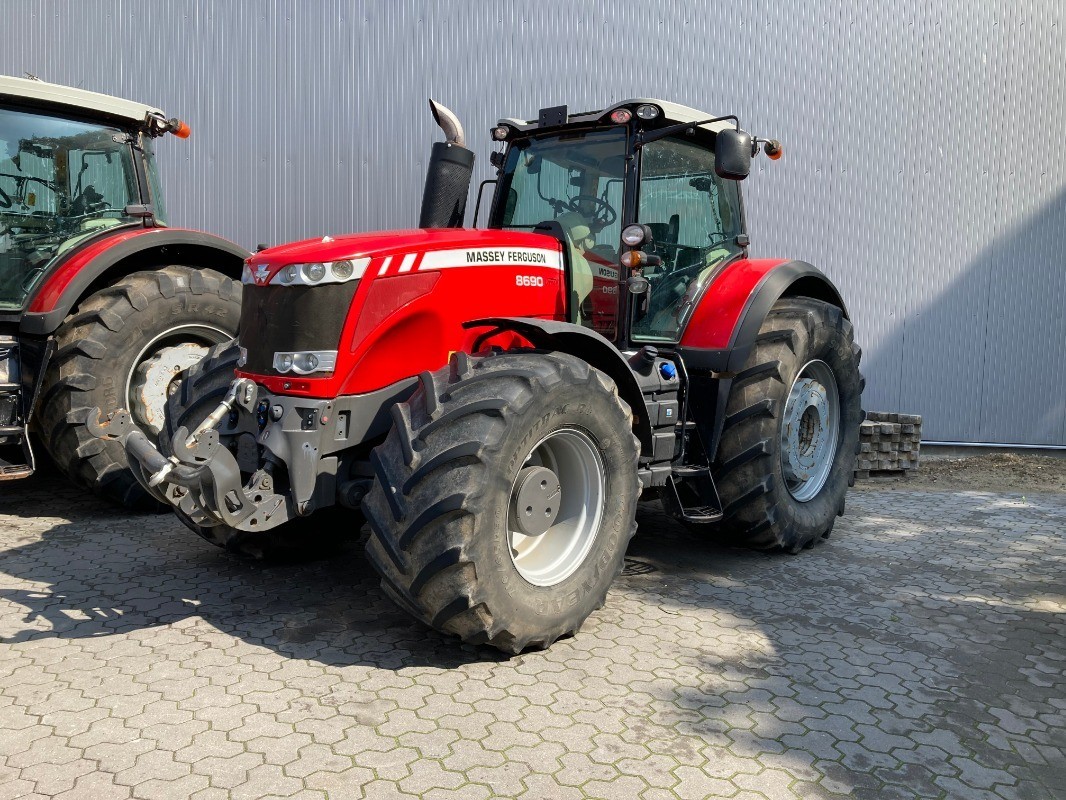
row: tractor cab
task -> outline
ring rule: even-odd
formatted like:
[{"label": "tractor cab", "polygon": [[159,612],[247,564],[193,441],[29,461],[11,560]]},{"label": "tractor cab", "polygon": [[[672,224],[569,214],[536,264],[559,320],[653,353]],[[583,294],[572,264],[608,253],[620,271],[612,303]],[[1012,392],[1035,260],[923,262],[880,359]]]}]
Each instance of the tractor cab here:
[{"label": "tractor cab", "polygon": [[160,111],[133,102],[33,80],[0,77],[0,313],[20,311],[51,263],[101,233],[117,226],[140,224],[149,210],[156,224],[164,225],[165,215],[152,148],[152,138],[171,130],[188,133],[177,121],[168,121]]},{"label": "tractor cab", "polygon": [[[760,142],[739,129],[734,117],[714,119],[694,109],[663,101],[636,99],[622,102],[602,111],[570,115],[565,107],[543,110],[536,121],[502,119],[492,131],[493,139],[506,145],[504,152],[492,154],[499,171],[488,227],[549,231],[564,241],[570,269],[570,321],[590,328],[623,346],[638,343],[677,343],[699,293],[718,268],[743,254],[747,244],[739,185]],[[779,144],[768,142],[771,155],[780,154]]]}]

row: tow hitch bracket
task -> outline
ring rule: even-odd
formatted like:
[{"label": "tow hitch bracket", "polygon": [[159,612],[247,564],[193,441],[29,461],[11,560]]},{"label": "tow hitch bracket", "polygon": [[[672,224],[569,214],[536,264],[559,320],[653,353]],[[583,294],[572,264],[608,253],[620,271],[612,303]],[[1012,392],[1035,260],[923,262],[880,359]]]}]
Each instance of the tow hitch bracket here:
[{"label": "tow hitch bracket", "polygon": [[212,425],[201,424],[191,435],[185,426],[175,431],[171,444],[173,455],[165,457],[132,420],[128,411],[121,408],[104,419],[99,407],[92,409],[85,424],[94,437],[119,442],[125,450],[130,467],[138,481],[159,501],[175,507],[197,524],[207,527],[225,525],[244,530],[267,530],[288,521],[296,515],[290,500],[271,491],[271,483],[258,473],[252,476],[247,487],[242,484],[241,472],[235,456],[220,443],[218,431],[214,428],[234,405],[246,403],[246,388],[239,379],[233,385],[225,398],[205,422],[212,421]]}]

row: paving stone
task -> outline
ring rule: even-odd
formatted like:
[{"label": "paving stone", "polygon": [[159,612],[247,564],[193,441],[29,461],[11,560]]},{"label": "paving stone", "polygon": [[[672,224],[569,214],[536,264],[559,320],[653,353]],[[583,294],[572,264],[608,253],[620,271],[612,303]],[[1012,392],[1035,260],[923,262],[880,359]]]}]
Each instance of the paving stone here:
[{"label": "paving stone", "polygon": [[334,561],[284,566],[250,564],[212,549],[169,517],[127,516],[43,474],[0,497],[0,798],[60,797],[69,800],[403,797],[444,798],[833,798],[1058,798],[1066,781],[1066,611],[1061,574],[1066,497],[857,491],[829,542],[792,559],[723,548],[674,524],[656,506],[642,506],[625,573],[578,636],[516,658],[456,643],[412,622],[385,600],[357,542]]}]

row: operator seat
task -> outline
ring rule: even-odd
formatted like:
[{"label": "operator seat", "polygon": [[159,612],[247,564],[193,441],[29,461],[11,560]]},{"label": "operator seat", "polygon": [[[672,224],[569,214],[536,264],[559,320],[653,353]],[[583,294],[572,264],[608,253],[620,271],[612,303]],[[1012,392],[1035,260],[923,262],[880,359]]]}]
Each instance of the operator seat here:
[{"label": "operator seat", "polygon": [[596,246],[588,223],[579,212],[570,211],[559,216],[557,221],[566,233],[571,267],[571,304],[573,316],[572,322],[579,324],[591,323],[591,311],[586,315],[584,305],[593,291],[593,271],[584,254]]}]

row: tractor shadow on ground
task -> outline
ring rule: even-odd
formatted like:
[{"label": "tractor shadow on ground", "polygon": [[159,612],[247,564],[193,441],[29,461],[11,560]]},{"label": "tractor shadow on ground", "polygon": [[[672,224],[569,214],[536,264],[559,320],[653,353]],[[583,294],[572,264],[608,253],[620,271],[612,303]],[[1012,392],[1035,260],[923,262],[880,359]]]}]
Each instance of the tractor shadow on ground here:
[{"label": "tractor shadow on ground", "polygon": [[[362,554],[365,530],[353,534],[353,541],[332,559],[293,564],[260,563],[225,553],[198,539],[169,514],[134,515],[91,497],[68,485],[61,476],[47,470],[27,481],[8,485],[0,496],[0,515],[8,517],[5,548],[0,551],[0,599],[8,602],[10,610],[0,616],[0,645],[48,638],[77,639],[107,636],[199,617],[224,633],[274,650],[286,656],[340,666],[358,664],[389,669],[417,666],[450,668],[469,663],[508,661],[508,657],[492,648],[463,645],[412,620],[381,593],[377,576]],[[665,564],[690,561],[697,550],[703,565],[766,557],[703,543],[651,507],[642,507],[638,517],[641,529],[631,547],[620,582],[655,580]],[[19,533],[12,534],[11,518],[21,520]]]}]

